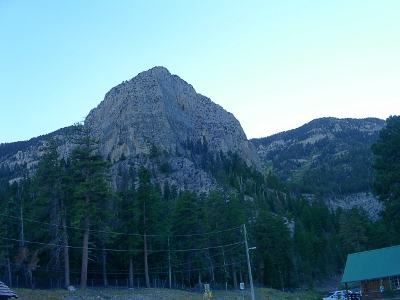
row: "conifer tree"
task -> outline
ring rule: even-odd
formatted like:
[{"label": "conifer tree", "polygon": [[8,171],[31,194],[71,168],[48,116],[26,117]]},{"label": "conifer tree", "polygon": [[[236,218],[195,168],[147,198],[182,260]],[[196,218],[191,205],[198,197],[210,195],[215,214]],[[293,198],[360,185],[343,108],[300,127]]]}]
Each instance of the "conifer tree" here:
[{"label": "conifer tree", "polygon": [[279,216],[264,211],[260,211],[254,227],[254,237],[257,243],[257,253],[260,253],[264,258],[264,278],[266,285],[274,288],[283,289],[294,286],[295,284],[294,267],[292,258],[293,254],[293,247],[292,240],[290,237],[290,232],[283,219]]},{"label": "conifer tree", "polygon": [[201,248],[203,243],[201,218],[202,220],[202,211],[197,204],[198,199],[195,193],[190,191],[184,191],[177,199],[174,211],[171,217],[171,231],[175,238],[172,245],[176,248],[174,249],[185,250],[176,254],[180,262],[180,267],[186,270],[187,277],[182,279],[190,284],[195,278],[192,273],[194,268],[193,262],[194,260],[201,261],[200,253],[191,249]]},{"label": "conifer tree", "polygon": [[[242,240],[242,236],[239,232],[239,230],[229,230],[227,229],[240,228],[245,222],[245,212],[244,201],[241,201],[241,197],[237,195],[228,193],[225,194],[220,191],[214,190],[206,197],[204,208],[205,210],[204,215],[206,232],[222,231],[219,233],[212,236],[212,237],[217,245],[230,245]],[[222,260],[225,262],[222,274],[225,284],[232,279],[234,286],[237,286],[236,275],[236,267],[235,263],[243,253],[242,249],[235,248],[235,250],[231,250],[226,256],[224,252],[220,252],[223,255]],[[230,262],[232,278],[229,274],[229,271],[226,265]]]},{"label": "conifer tree", "polygon": [[154,235],[160,232],[160,228],[162,228],[160,205],[160,195],[152,184],[151,181],[151,172],[143,166],[141,166],[138,172],[139,182],[139,186],[136,193],[136,203],[137,211],[139,216],[140,224],[139,228],[143,234],[143,260],[144,266],[146,287],[149,288],[150,284],[148,260],[148,239],[147,235],[150,231]]},{"label": "conifer tree", "polygon": [[[70,285],[69,258],[68,244],[67,223],[66,182],[65,171],[63,167],[63,159],[59,158],[58,147],[58,141],[53,138],[47,140],[42,148],[42,153],[34,179],[36,196],[31,204],[30,214],[36,219],[40,219],[50,224],[49,230],[50,243],[58,246],[52,248],[50,261],[54,261],[56,270],[60,268],[59,263],[62,260],[60,256],[62,253],[64,264],[64,287],[66,288]],[[44,231],[36,231],[39,236],[43,239]]]},{"label": "conifer tree", "polygon": [[134,267],[134,260],[137,255],[137,249],[139,249],[140,243],[140,238],[138,237],[140,233],[138,226],[140,221],[139,218],[139,212],[135,203],[135,194],[134,185],[131,188],[120,193],[119,211],[117,212],[119,222],[118,227],[118,232],[125,233],[125,234],[120,236],[118,243],[122,249],[130,250],[129,252],[123,253],[118,256],[124,260],[123,266],[129,265],[129,279],[128,283],[130,288],[134,287],[133,277]]},{"label": "conifer tree", "polygon": [[375,161],[372,167],[376,170],[376,174],[373,189],[375,193],[385,206],[385,210],[382,214],[392,232],[392,243],[397,243],[400,239],[400,162],[400,116],[390,116],[386,121],[386,126],[380,131],[378,141],[372,145],[372,150],[375,157]]},{"label": "conifer tree", "polygon": [[365,251],[367,248],[367,244],[368,238],[365,231],[365,223],[357,208],[354,208],[348,211],[343,211],[340,217],[340,235],[342,238],[343,244],[346,252],[349,253]]},{"label": "conifer tree", "polygon": [[[19,226],[18,216],[19,212],[15,209],[18,207],[15,202],[13,197],[10,197],[6,203],[3,203],[3,208],[1,212],[0,219],[0,235],[3,239],[0,245],[0,258],[5,267],[5,273],[4,280],[6,284],[12,287],[13,286],[11,274],[12,270],[11,266],[13,258],[18,250],[14,241],[18,240]],[[13,186],[16,187],[18,183],[13,183]]]},{"label": "conifer tree", "polygon": [[79,134],[74,137],[74,141],[78,146],[72,150],[70,158],[71,162],[70,170],[71,180],[74,186],[73,202],[74,221],[83,227],[83,238],[81,272],[81,288],[85,289],[87,285],[87,281],[89,254],[88,248],[89,242],[90,228],[95,226],[98,230],[103,228],[106,212],[102,208],[103,203],[110,200],[113,196],[110,185],[107,181],[107,175],[109,171],[109,162],[103,159],[101,155],[98,151],[99,142],[92,136],[90,127],[81,126],[77,128]]}]

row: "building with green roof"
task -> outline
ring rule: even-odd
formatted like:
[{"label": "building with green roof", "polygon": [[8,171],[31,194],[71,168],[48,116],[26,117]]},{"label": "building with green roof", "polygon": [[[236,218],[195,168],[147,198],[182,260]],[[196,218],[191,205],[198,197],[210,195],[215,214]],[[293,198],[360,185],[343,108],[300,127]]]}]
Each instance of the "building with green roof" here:
[{"label": "building with green roof", "polygon": [[360,286],[363,297],[363,299],[379,299],[387,296],[396,297],[399,295],[400,287],[400,245],[385,248],[350,254],[348,256],[344,272],[341,282],[346,284],[352,282],[360,282]]}]

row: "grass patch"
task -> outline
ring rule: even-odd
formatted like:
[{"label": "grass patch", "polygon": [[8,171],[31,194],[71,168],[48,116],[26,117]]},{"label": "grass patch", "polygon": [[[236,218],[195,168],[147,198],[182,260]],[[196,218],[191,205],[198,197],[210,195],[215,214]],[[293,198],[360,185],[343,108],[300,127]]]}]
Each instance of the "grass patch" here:
[{"label": "grass patch", "polygon": [[[13,290],[21,300],[27,299],[32,300],[55,300],[59,299],[80,300],[88,299],[99,300],[109,300],[113,299],[124,300],[132,299],[149,300],[163,299],[164,300],[202,300],[202,294],[185,291],[154,288],[146,289],[140,289],[130,290],[94,289],[78,290],[74,292],[70,292],[62,289],[46,290],[14,289]],[[322,296],[320,293],[308,291],[297,291],[293,293],[287,293],[272,289],[264,288],[257,288],[255,291],[255,299],[260,300],[321,300]],[[247,300],[251,299],[250,292],[247,288],[243,293],[240,291],[214,291],[211,300]]]}]

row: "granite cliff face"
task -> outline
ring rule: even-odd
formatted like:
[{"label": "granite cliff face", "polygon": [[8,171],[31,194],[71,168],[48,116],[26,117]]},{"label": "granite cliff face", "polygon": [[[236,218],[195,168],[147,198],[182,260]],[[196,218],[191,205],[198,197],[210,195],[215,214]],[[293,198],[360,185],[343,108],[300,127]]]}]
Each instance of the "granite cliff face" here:
[{"label": "granite cliff face", "polygon": [[[248,141],[238,120],[231,114],[208,98],[197,93],[192,86],[177,76],[170,74],[168,70],[162,67],[156,67],[138,75],[132,79],[124,82],[110,90],[98,107],[91,110],[84,123],[91,129],[92,134],[100,140],[100,151],[104,157],[114,162],[113,186],[118,189],[123,189],[137,183],[132,181],[139,167],[143,165],[152,170],[154,183],[174,185],[178,190],[188,189],[200,192],[207,192],[216,185],[215,177],[201,168],[199,158],[188,145],[199,145],[203,150],[213,155],[230,152],[239,154],[248,165],[260,170],[260,162],[255,147]],[[14,181],[26,174],[33,174],[41,154],[39,150],[46,137],[32,139],[32,142],[19,142],[14,145],[2,145],[5,154],[0,161],[0,165],[10,170],[18,170],[15,177],[9,180]],[[73,147],[67,138],[68,133],[62,132],[67,135],[56,135],[62,142],[60,150],[65,158]],[[16,149],[14,153],[6,149]]]},{"label": "granite cliff face", "polygon": [[123,155],[129,157],[139,154],[149,154],[152,146],[171,152],[183,152],[182,143],[186,141],[206,141],[211,152],[237,152],[246,160],[247,164],[259,167],[259,160],[255,148],[247,139],[238,120],[230,113],[206,97],[196,93],[193,87],[177,76],[170,74],[168,70],[162,67],[156,67],[138,75],[129,81],[124,82],[110,90],[98,107],[90,112],[85,121],[85,125],[89,125],[102,143],[101,151],[104,156],[116,161]]}]

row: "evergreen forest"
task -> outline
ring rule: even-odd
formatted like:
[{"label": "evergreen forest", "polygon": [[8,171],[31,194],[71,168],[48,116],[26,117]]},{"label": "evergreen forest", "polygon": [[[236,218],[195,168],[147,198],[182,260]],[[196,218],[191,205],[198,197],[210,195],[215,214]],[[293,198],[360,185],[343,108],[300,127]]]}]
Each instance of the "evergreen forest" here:
[{"label": "evergreen forest", "polygon": [[[256,284],[277,289],[312,288],[317,283],[342,273],[349,253],[381,248],[399,243],[399,224],[392,222],[393,214],[388,210],[375,222],[363,208],[329,210],[321,193],[311,200],[300,193],[298,187],[281,180],[271,172],[266,175],[247,165],[237,153],[209,153],[206,141],[184,142],[201,168],[213,174],[217,181],[217,187],[206,194],[185,190],[178,190],[176,186],[153,184],[153,171],[144,165],[123,174],[124,184],[115,189],[111,189],[111,169],[114,163],[100,155],[98,142],[84,126],[80,126],[73,137],[75,147],[67,158],[60,156],[58,149],[60,141],[50,136],[42,149],[42,154],[34,177],[22,172],[22,180],[10,183],[4,179],[0,183],[0,279],[12,287],[17,275],[20,282],[33,288],[39,279],[50,280],[65,288],[78,282],[81,288],[85,288],[95,281],[106,287],[117,280],[124,280],[133,288],[139,278],[148,288],[154,280],[163,280],[168,288],[172,283],[191,288],[205,282],[238,288],[239,282],[249,282],[246,253],[250,255],[253,279]],[[375,184],[375,190],[387,207],[400,198],[385,198],[385,176],[388,167],[384,163],[386,140],[383,133],[373,148],[374,154],[379,157],[373,167],[382,179]],[[167,174],[171,167],[161,159],[168,154],[154,148],[143,160],[158,161],[159,169]],[[400,128],[397,116],[387,122],[398,133]],[[398,148],[392,146],[394,157],[398,157]],[[5,179],[7,170],[1,170]],[[246,241],[250,249],[246,251]]]}]

